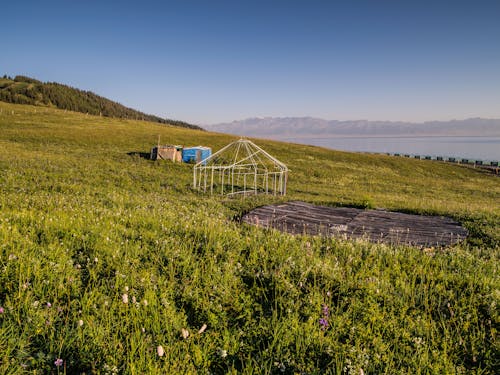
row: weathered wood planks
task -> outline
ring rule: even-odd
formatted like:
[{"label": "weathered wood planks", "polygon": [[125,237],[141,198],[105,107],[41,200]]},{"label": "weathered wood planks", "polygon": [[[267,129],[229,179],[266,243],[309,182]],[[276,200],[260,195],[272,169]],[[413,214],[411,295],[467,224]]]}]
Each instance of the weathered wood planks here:
[{"label": "weathered wood planks", "polygon": [[457,243],[465,239],[469,232],[458,223],[448,217],[414,215],[380,210],[365,210],[353,208],[318,206],[303,202],[287,202],[287,203],[260,207],[243,216],[243,222],[267,228],[273,228],[289,233],[298,234],[332,236],[349,239],[362,238],[374,242],[379,242],[393,244],[404,244],[412,246],[445,246]]}]

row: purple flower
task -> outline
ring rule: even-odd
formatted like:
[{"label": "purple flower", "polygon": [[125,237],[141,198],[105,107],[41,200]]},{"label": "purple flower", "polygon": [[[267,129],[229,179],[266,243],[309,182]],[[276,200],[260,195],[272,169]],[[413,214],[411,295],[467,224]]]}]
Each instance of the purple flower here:
[{"label": "purple flower", "polygon": [[319,323],[321,327],[321,328],[323,331],[327,329],[329,324],[328,325],[328,320],[324,318],[320,318],[322,319],[319,319]]},{"label": "purple flower", "polygon": [[63,360],[61,358],[57,358],[54,362],[55,366],[59,367],[63,365]]},{"label": "purple flower", "polygon": [[48,301],[46,306],[49,308],[53,305],[49,302]]},{"label": "purple flower", "polygon": [[0,314],[3,314],[4,312],[4,308],[0,306]]},{"label": "purple flower", "polygon": [[329,307],[325,304],[323,304],[322,307],[322,311],[323,315],[325,318],[329,317]]}]

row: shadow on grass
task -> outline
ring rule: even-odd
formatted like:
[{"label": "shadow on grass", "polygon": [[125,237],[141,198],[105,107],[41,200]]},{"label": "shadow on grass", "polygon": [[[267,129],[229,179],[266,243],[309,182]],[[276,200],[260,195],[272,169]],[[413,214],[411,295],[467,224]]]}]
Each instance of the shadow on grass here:
[{"label": "shadow on grass", "polygon": [[142,158],[147,160],[151,160],[150,153],[145,152],[141,152],[135,151],[133,152],[129,152],[126,154],[133,157],[137,157]]}]

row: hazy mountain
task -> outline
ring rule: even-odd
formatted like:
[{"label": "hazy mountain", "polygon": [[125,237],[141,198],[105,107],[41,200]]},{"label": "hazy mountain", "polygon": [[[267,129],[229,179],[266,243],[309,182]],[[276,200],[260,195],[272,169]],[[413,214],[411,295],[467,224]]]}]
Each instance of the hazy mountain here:
[{"label": "hazy mountain", "polygon": [[282,118],[266,117],[264,118],[251,118],[244,120],[205,126],[207,130],[246,136],[284,140],[291,139],[297,139],[339,137],[351,137],[404,136],[408,137],[415,136],[485,136],[500,137],[500,119],[491,119],[473,118],[462,120],[440,121],[433,121],[421,123],[359,120],[347,121],[327,120],[309,117],[288,117]]}]

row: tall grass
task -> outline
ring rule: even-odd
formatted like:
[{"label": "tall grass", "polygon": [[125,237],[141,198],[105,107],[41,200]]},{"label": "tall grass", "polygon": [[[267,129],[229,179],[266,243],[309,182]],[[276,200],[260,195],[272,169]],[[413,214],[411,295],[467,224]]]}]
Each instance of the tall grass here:
[{"label": "tall grass", "polygon": [[468,241],[450,248],[424,250],[326,238],[294,236],[239,224],[231,219],[258,205],[274,202],[280,198],[266,197],[244,200],[205,196],[190,189],[192,166],[145,160],[139,154],[148,152],[160,133],[162,142],[189,145],[203,144],[218,149],[233,139],[229,136],[141,122],[109,119],[34,107],[0,104],[0,373],[239,373],[406,373],[499,373],[498,342],[500,187],[498,178],[475,170],[433,162],[337,152],[317,148],[266,141],[257,142],[291,168],[288,197],[332,205],[371,206],[413,212],[451,215],[465,224],[472,235]]}]

